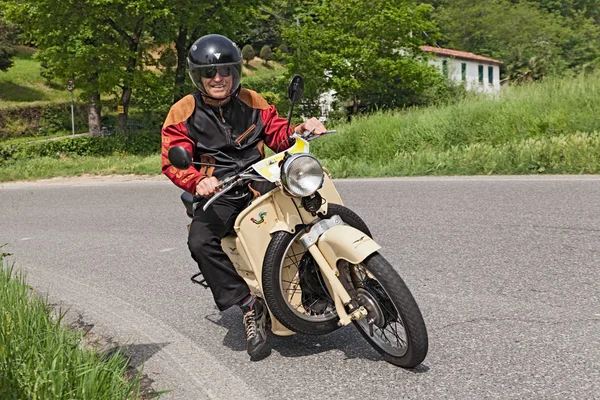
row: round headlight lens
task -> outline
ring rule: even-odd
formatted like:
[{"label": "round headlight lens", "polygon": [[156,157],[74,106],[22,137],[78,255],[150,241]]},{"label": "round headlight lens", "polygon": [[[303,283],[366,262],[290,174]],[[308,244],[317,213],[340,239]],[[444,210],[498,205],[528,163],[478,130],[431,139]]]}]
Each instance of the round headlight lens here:
[{"label": "round headlight lens", "polygon": [[322,186],[324,179],[323,169],[319,161],[313,156],[309,154],[296,154],[286,160],[283,164],[281,178],[284,186],[288,192],[295,196],[302,197],[309,196],[316,192]]}]

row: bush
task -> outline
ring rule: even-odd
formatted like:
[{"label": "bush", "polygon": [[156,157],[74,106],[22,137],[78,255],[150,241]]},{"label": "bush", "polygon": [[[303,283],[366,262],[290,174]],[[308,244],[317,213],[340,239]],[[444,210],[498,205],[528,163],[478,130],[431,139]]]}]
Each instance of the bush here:
[{"label": "bush", "polygon": [[253,90],[259,93],[270,92],[278,93],[282,93],[286,91],[286,84],[285,80],[282,80],[281,74],[274,70],[273,73],[268,73],[257,75],[247,76],[242,78],[242,83],[243,87]]},{"label": "bush", "polygon": [[273,55],[271,47],[267,45],[264,45],[261,50],[260,53],[260,59],[261,57],[264,61],[265,65],[268,65],[268,61],[272,59],[273,59]]},{"label": "bush", "polygon": [[249,43],[242,48],[242,58],[246,61],[246,65],[248,65],[249,61],[253,60],[255,57],[255,53],[253,48]]},{"label": "bush", "polygon": [[[62,130],[67,131],[71,131],[71,103],[68,102],[39,105],[35,105],[0,109],[0,139],[4,139],[31,136],[45,136]],[[75,104],[75,125],[79,132],[87,130],[87,106],[84,104]]]},{"label": "bush", "polygon": [[137,75],[136,88],[133,94],[132,103],[141,109],[142,113],[147,117],[155,119],[160,115],[160,119],[164,119],[173,103],[173,86],[165,83],[174,81],[174,74],[170,71],[163,72],[159,75],[153,71],[145,71]]},{"label": "bush", "polygon": [[272,71],[272,73],[246,77],[242,78],[242,83],[243,87],[257,92],[263,96],[269,103],[274,105],[280,113],[286,113],[289,109],[289,102],[287,99],[287,89],[288,81],[280,72]]},{"label": "bush", "polygon": [[113,154],[148,155],[158,154],[161,145],[160,130],[155,131],[144,131],[132,132],[122,135],[116,135],[109,137],[97,137],[89,136],[64,138],[60,140],[47,140],[30,143],[8,144],[0,145],[0,163],[9,160],[25,159],[41,157],[48,157],[57,158],[75,156],[107,156]]}]

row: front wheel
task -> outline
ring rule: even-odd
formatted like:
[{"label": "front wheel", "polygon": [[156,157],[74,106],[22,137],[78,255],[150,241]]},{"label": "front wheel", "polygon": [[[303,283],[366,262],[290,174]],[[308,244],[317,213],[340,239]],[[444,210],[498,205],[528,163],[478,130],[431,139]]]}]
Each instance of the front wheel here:
[{"label": "front wheel", "polygon": [[[325,334],[338,328],[338,317],[334,302],[327,288],[318,266],[311,255],[300,243],[299,238],[305,233],[305,229],[300,229],[294,234],[283,231],[274,233],[265,255],[263,266],[262,280],[264,297],[271,312],[284,326],[293,331],[306,334]],[[361,218],[349,209],[343,206],[335,204],[328,204],[328,213],[320,218],[329,218],[334,215],[339,215],[344,222],[370,236],[370,231]]]},{"label": "front wheel", "polygon": [[359,304],[367,309],[368,313],[367,317],[354,322],[362,335],[383,357],[387,361],[395,365],[406,368],[412,368],[418,365],[425,359],[428,349],[428,337],[424,321],[418,306],[411,293],[402,279],[385,258],[376,252],[371,255],[359,264],[351,264],[344,262],[340,269],[342,281],[352,298],[357,300]]}]

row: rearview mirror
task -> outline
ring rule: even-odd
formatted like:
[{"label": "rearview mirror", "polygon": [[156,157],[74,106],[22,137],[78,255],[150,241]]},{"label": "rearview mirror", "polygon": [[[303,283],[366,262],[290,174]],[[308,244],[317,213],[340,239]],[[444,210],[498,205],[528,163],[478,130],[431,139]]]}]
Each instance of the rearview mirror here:
[{"label": "rearview mirror", "polygon": [[178,146],[174,146],[169,149],[168,154],[168,158],[171,164],[177,168],[181,170],[185,170],[189,168],[192,162],[192,158],[190,154],[184,147]]},{"label": "rearview mirror", "polygon": [[304,87],[304,81],[302,75],[297,74],[292,77],[288,90],[288,97],[291,102],[295,102],[299,100],[303,97]]}]

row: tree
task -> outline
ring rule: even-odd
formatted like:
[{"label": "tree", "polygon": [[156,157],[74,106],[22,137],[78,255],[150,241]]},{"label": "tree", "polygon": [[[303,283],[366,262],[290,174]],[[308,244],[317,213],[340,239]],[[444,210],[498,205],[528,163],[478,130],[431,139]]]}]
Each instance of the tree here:
[{"label": "tree", "polygon": [[273,54],[270,46],[266,45],[264,45],[261,49],[260,54],[260,58],[264,60],[264,64],[267,65],[268,65],[268,61],[272,59],[273,58]]},{"label": "tree", "polygon": [[4,22],[0,14],[0,71],[5,71],[13,65],[12,57],[16,54],[17,35],[17,31],[16,27],[11,25]]},{"label": "tree", "polygon": [[253,48],[251,44],[246,44],[242,49],[242,57],[246,62],[247,67],[249,65],[249,61],[253,60],[255,57],[255,53]]},{"label": "tree", "polygon": [[522,76],[523,70],[537,71],[534,75],[544,75],[589,69],[599,64],[600,32],[600,17],[600,12],[596,0],[466,0],[451,1],[445,0],[436,9],[435,16],[444,38],[437,42],[440,46],[458,49],[498,59],[505,63],[507,76]]},{"label": "tree", "polygon": [[191,89],[186,68],[186,60],[189,49],[194,41],[204,35],[212,33],[222,34],[240,43],[244,37],[243,30],[247,27],[247,22],[252,20],[251,16],[256,13],[256,7],[267,0],[216,0],[209,2],[200,2],[192,0],[163,0],[165,6],[169,11],[168,17],[155,21],[152,28],[153,35],[159,43],[175,44],[175,50],[177,62],[174,73],[173,102],[177,101],[181,98]]},{"label": "tree", "polygon": [[426,43],[426,36],[421,32],[426,32],[430,41],[437,37],[437,30],[430,17],[432,7],[428,5],[416,5],[412,0],[324,0],[321,5],[308,8],[296,15],[299,23],[289,25],[283,32],[283,38],[290,50],[287,67],[290,73],[302,73],[306,79],[305,94],[314,106],[319,94],[335,89],[337,99],[351,102],[351,113],[357,113],[360,108],[395,107],[418,103],[420,97],[430,86],[440,84],[439,74],[422,59],[413,56],[421,54],[419,46]]},{"label": "tree", "polygon": [[119,115],[118,128],[122,133],[125,129],[135,77],[144,66],[140,64],[147,54],[149,49],[145,41],[149,36],[148,28],[153,21],[165,16],[168,12],[161,5],[162,1],[150,2],[146,0],[134,0],[126,2],[115,0],[12,0],[3,2],[6,15],[21,25],[38,48],[37,58],[44,63],[51,74],[61,79],[74,78],[78,88],[82,88],[82,96],[90,102],[88,117],[90,132],[98,134],[100,117],[100,93],[116,93],[120,96],[119,103],[125,112]]},{"label": "tree", "polygon": [[246,43],[251,43],[258,48],[262,48],[264,45],[277,46],[281,45],[281,31],[280,26],[282,22],[286,20],[286,13],[288,4],[288,0],[269,0],[268,2],[264,2],[254,9],[248,19],[248,28],[242,32],[241,38],[241,42]]}]

